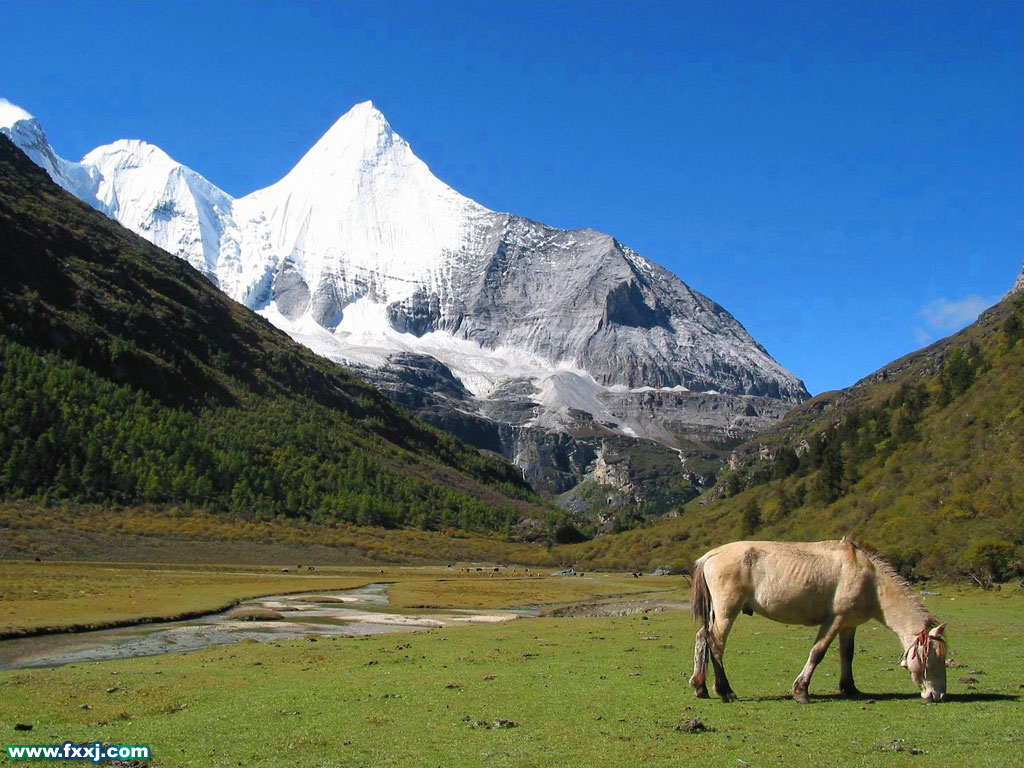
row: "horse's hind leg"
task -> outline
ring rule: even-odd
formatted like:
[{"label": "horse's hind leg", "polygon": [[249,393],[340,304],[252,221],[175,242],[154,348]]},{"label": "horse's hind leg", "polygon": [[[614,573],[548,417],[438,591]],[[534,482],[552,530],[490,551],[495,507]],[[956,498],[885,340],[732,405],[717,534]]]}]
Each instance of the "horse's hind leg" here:
[{"label": "horse's hind leg", "polygon": [[861,695],[854,682],[852,667],[855,645],[855,627],[839,630],[839,648],[841,664],[840,691],[845,697],[855,697]]},{"label": "horse's hind leg", "polygon": [[707,630],[701,627],[696,634],[694,656],[694,671],[688,683],[695,689],[695,695],[699,698],[709,698],[706,684],[707,670],[707,663],[709,654]]},{"label": "horse's hind leg", "polygon": [[808,703],[809,699],[807,691],[811,677],[816,667],[820,663],[832,641],[839,632],[843,617],[835,617],[833,620],[823,623],[819,630],[816,641],[810,652],[808,659],[802,671],[794,682],[792,694],[794,699],[800,703]]},{"label": "horse's hind leg", "polygon": [[717,616],[711,631],[711,637],[709,638],[710,654],[715,676],[714,688],[717,695],[721,697],[724,702],[731,702],[736,700],[737,698],[727,678],[723,663],[724,651],[728,635],[731,629],[735,616]]}]

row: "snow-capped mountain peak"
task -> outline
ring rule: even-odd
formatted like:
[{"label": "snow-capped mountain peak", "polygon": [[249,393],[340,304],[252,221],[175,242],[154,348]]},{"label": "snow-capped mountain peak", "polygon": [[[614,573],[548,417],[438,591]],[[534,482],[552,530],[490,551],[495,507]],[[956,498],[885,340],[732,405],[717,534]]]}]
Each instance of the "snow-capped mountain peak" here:
[{"label": "snow-capped mountain peak", "polygon": [[81,198],[90,201],[95,184],[95,175],[90,167],[63,159],[54,152],[40,122],[27,111],[5,99],[0,99],[0,133],[8,137],[38,165],[47,171],[53,180],[64,189]]},{"label": "snow-capped mountain peak", "polygon": [[117,141],[94,149],[83,158],[82,165],[94,170],[95,181],[91,199],[82,197],[109,216],[172,253],[190,262],[194,267],[215,280],[220,254],[220,240],[231,223],[232,198],[200,175],[175,160],[159,147],[137,139]]},{"label": "snow-capped mountain peak", "polygon": [[326,162],[328,168],[355,161],[370,165],[387,152],[395,142],[396,136],[384,115],[369,100],[354,106],[337,120],[304,156],[297,167],[319,161]]},{"label": "snow-capped mountain peak", "polygon": [[[382,302],[406,300],[421,286],[437,289],[448,255],[464,250],[471,218],[490,213],[436,178],[369,100],[357,105],[337,120],[281,181],[236,201],[236,219],[241,225],[242,252],[256,254],[265,274],[285,275],[287,297],[279,302],[283,315],[294,318],[310,293],[319,323],[334,327],[344,306],[367,294]],[[260,307],[282,296],[250,294],[249,305]]]},{"label": "snow-capped mountain peak", "polygon": [[386,174],[408,175],[410,168],[416,168],[416,172],[432,175],[424,164],[416,158],[408,144],[394,132],[384,115],[369,100],[356,105],[340,117],[302,157],[285,177],[265,190],[256,191],[253,196],[263,195],[267,190],[315,183],[319,187],[327,186],[334,196],[354,193],[359,183],[373,180],[375,176]]},{"label": "snow-capped mountain peak", "polygon": [[[0,102],[0,129],[63,186],[139,234],[195,266],[228,293],[321,354],[342,362],[379,369],[393,359],[433,359],[476,398],[524,397],[532,405],[501,411],[517,414],[513,423],[556,430],[584,411],[604,428],[662,439],[652,419],[627,418],[609,405],[610,399],[693,395],[759,397],[788,405],[808,397],[802,383],[770,357],[724,309],[608,235],[590,230],[563,230],[488,209],[463,196],[435,176],[369,100],[343,114],[280,181],[236,200],[159,148],[139,140],[122,140],[95,149],[75,164],[55,155],[36,119],[8,102]],[[729,411],[748,416],[749,404]]]},{"label": "snow-capped mountain peak", "polygon": [[0,128],[11,129],[15,123],[25,120],[35,120],[33,116],[22,108],[12,103],[6,99],[0,97]]},{"label": "snow-capped mountain peak", "polygon": [[122,139],[109,144],[98,147],[86,154],[80,162],[97,165],[108,162],[108,158],[117,158],[118,166],[116,170],[122,170],[140,167],[149,164],[164,166],[173,165],[183,167],[158,147],[142,140],[136,139]]}]

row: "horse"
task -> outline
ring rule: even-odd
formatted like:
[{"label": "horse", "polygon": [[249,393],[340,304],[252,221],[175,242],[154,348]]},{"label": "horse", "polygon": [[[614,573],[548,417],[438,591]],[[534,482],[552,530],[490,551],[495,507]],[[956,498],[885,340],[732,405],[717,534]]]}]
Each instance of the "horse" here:
[{"label": "horse", "polygon": [[689,681],[698,698],[707,698],[707,667],[709,659],[714,668],[714,691],[725,702],[737,700],[725,672],[723,657],[728,635],[739,613],[761,615],[778,622],[820,627],[803,670],[793,683],[792,696],[797,702],[808,703],[808,687],[814,670],[838,635],[841,665],[840,692],[847,697],[859,696],[852,670],[856,627],[874,618],[898,635],[904,649],[901,666],[908,669],[924,700],[938,703],[946,698],[945,630],[927,610],[909,584],[881,556],[848,539],[816,542],[736,541],[711,550],[697,560],[692,579],[691,615],[702,624],[696,635],[693,674]]}]

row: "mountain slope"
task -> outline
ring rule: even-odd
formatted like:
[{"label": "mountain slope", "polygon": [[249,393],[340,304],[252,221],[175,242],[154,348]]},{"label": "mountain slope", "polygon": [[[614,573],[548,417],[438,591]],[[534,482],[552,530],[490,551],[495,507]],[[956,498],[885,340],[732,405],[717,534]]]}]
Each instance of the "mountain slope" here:
[{"label": "mountain slope", "polygon": [[628,441],[641,453],[701,461],[765,427],[808,396],[802,383],[777,363],[726,310],[610,236],[591,230],[562,230],[482,207],[437,179],[369,101],[343,115],[281,181],[236,200],[156,147],[132,139],[93,149],[77,164],[61,159],[50,147],[38,122],[11,104],[0,112],[0,128],[68,190],[142,236],[192,264],[227,293],[320,354],[353,367],[393,397],[439,425],[519,463],[537,488],[559,493],[592,476],[605,440]]},{"label": "mountain slope", "polygon": [[6,272],[0,291],[0,340],[4,351],[0,384],[0,491],[5,497],[42,496],[120,503],[184,503],[252,518],[278,516],[426,527],[507,528],[523,518],[546,515],[514,467],[483,455],[411,417],[344,370],[311,353],[220,292],[185,263],[170,256],[61,191],[7,139],[0,136],[0,245]]},{"label": "mountain slope", "polygon": [[1024,410],[1024,295],[1012,293],[967,329],[896,361],[847,389],[821,395],[791,411],[778,425],[736,450],[730,469],[711,492],[684,507],[678,519],[612,540],[587,543],[574,550],[574,555],[606,564],[635,564],[632,558],[668,560],[683,568],[709,547],[736,538],[814,539],[854,535],[881,549],[905,574],[969,574],[980,581],[1009,577],[1024,559]]},{"label": "mountain slope", "polygon": [[[480,352],[512,348],[535,358],[525,364],[590,374],[601,386],[672,387],[772,396],[796,402],[807,396],[802,385],[778,365],[723,308],[685,286],[678,278],[605,235],[591,230],[559,230],[507,214],[495,213],[462,196],[436,178],[369,101],[345,113],[280,182],[236,200],[153,145],[138,140],[120,141],[92,150],[79,165],[62,160],[52,151],[37,120],[8,103],[0,128],[59,181],[88,168],[88,181],[64,185],[84,200],[212,277],[224,291],[247,306],[300,325],[293,330],[301,334],[306,318],[335,338],[321,343],[332,356],[375,359],[372,353],[346,341],[347,328],[338,329],[347,308],[363,299],[379,309],[377,340],[389,352],[388,329],[408,336],[407,344],[436,331],[477,346]],[[467,385],[478,393],[488,386],[470,376]]]}]

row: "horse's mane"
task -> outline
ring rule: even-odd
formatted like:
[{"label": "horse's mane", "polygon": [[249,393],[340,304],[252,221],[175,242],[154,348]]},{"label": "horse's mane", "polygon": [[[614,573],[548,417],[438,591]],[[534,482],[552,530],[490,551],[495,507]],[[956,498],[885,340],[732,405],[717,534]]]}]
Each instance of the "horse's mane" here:
[{"label": "horse's mane", "polygon": [[899,588],[907,599],[915,606],[925,619],[926,629],[930,629],[938,625],[938,622],[926,607],[920,596],[906,578],[899,574],[890,562],[884,558],[881,553],[859,541],[849,537],[844,537],[842,541],[846,541],[865,554],[879,572],[883,574]]}]

